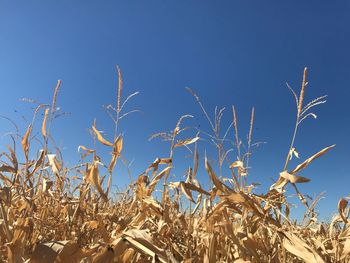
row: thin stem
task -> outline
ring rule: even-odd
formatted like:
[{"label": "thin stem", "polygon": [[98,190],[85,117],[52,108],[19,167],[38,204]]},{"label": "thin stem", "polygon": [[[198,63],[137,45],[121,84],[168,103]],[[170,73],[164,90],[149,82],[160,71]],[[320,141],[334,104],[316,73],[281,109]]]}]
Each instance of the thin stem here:
[{"label": "thin stem", "polygon": [[290,147],[289,146],[289,150],[286,158],[285,164],[283,170],[286,170],[290,159],[290,153],[292,148],[293,148],[296,137],[297,132],[298,128],[299,120],[299,114],[297,114],[297,117],[295,126],[293,135]]},{"label": "thin stem", "polygon": [[297,115],[295,127],[291,143],[286,159],[285,164],[283,170],[286,170],[289,162],[290,158],[291,149],[293,148],[297,132],[301,115],[305,90],[305,88],[307,84],[306,80],[307,74],[307,67],[304,68],[302,84],[297,107]]}]

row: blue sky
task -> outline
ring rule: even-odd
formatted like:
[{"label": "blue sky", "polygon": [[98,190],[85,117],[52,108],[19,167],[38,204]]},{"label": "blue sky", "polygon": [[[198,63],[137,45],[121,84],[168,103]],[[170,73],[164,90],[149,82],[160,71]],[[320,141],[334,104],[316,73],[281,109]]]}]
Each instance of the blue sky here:
[{"label": "blue sky", "polygon": [[[27,96],[42,102],[50,102],[53,90],[58,79],[63,80],[57,104],[71,115],[58,119],[54,126],[54,136],[64,148],[63,153],[68,163],[73,163],[78,156],[77,149],[78,145],[92,146],[92,142],[87,131],[95,117],[99,128],[112,137],[113,126],[101,105],[115,104],[117,86],[116,63],[121,67],[124,81],[123,96],[136,91],[141,92],[129,105],[129,109],[138,108],[142,113],[131,115],[120,124],[125,136],[124,155],[129,160],[134,160],[131,168],[134,179],[157,157],[166,157],[169,145],[158,141],[146,141],[151,134],[172,129],[181,115],[190,113],[196,117],[187,124],[198,125],[207,132],[209,127],[193,97],[184,88],[191,87],[199,94],[208,111],[212,115],[215,106],[227,107],[222,125],[227,126],[232,119],[231,105],[235,105],[243,138],[248,131],[251,106],[255,107],[256,115],[252,140],[268,142],[254,152],[250,181],[263,183],[258,191],[265,191],[281,171],[290,142],[295,116],[294,100],[286,87],[285,82],[299,90],[303,67],[308,65],[309,71],[306,101],[328,94],[328,102],[315,110],[318,120],[309,119],[302,126],[295,145],[302,160],[326,146],[336,143],[337,147],[301,173],[313,181],[300,187],[303,191],[312,195],[326,190],[326,198],[322,200],[319,207],[324,218],[335,210],[339,198],[348,195],[349,173],[346,165],[350,160],[350,144],[348,139],[350,132],[349,96],[350,70],[350,3],[346,1],[198,1],[7,1],[0,0],[0,89],[1,93],[0,114],[10,117],[20,124],[23,134],[26,123],[20,116],[30,116],[30,105],[18,100]],[[179,160],[174,172],[180,179],[185,168],[192,163],[185,150],[178,150],[175,154]],[[128,183],[128,177],[122,169],[115,172],[114,183],[122,187]],[[13,128],[3,119],[0,126],[1,135]],[[199,145],[214,157],[210,144],[202,140]],[[205,183],[208,179],[208,175],[201,169],[198,177]],[[1,148],[7,143],[6,137],[1,137]],[[290,166],[298,165],[298,161],[293,161]]]}]

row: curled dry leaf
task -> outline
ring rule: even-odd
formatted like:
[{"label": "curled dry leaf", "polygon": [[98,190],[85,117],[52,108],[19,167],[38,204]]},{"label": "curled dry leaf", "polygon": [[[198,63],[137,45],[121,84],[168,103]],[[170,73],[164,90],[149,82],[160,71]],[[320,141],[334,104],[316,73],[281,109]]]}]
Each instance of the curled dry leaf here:
[{"label": "curled dry leaf", "polygon": [[294,180],[307,182],[304,180],[308,180],[309,179],[305,178],[299,176],[295,176],[295,174],[305,168],[314,160],[318,158],[327,152],[331,149],[335,147],[335,144],[330,146],[323,149],[309,158],[307,159],[292,170],[290,172],[284,171],[280,174],[279,178],[276,183],[273,184],[270,188],[270,190],[275,189],[280,192],[282,191],[283,187],[287,184],[289,180],[283,177],[284,176]]},{"label": "curled dry leaf", "polygon": [[48,107],[45,111],[44,117],[41,129],[42,133],[43,136],[46,141],[47,138],[47,133],[46,128],[47,120],[49,113],[50,109]]},{"label": "curled dry leaf", "polygon": [[345,210],[348,204],[348,201],[346,199],[342,198],[338,203],[338,208],[339,214],[346,225],[348,222],[348,220],[346,215],[345,214]]},{"label": "curled dry leaf", "polygon": [[302,163],[300,164],[292,170],[289,172],[292,174],[294,174],[305,168],[314,160],[318,158],[323,155],[331,149],[335,147],[336,146],[335,144],[330,146],[329,146],[323,149],[306,160]]},{"label": "curled dry leaf", "polygon": [[205,156],[205,167],[210,177],[214,184],[218,189],[224,193],[227,193],[232,192],[232,189],[231,189],[219,180],[215,174],[207,158],[207,156]]},{"label": "curled dry leaf", "polygon": [[310,181],[310,179],[303,177],[291,174],[286,171],[284,171],[280,173],[280,176],[288,181],[292,183],[305,183]]},{"label": "curled dry leaf", "polygon": [[113,146],[113,144],[105,139],[97,129],[96,130],[95,123],[92,127],[93,132],[94,132],[97,137],[98,141],[99,141],[103,144],[107,146]]},{"label": "curled dry leaf", "polygon": [[171,168],[171,166],[169,166],[165,168],[159,173],[155,176],[149,185],[147,191],[147,195],[151,195],[155,188],[157,184],[161,179]]},{"label": "curled dry leaf", "polygon": [[28,125],[30,126],[28,127],[26,132],[22,140],[21,145],[22,143],[22,148],[24,152],[26,159],[28,160],[29,144],[29,137],[32,129],[32,125]]},{"label": "curled dry leaf", "polygon": [[340,259],[343,260],[350,255],[350,236],[347,236],[343,246],[341,257]]},{"label": "curled dry leaf", "polygon": [[107,202],[108,200],[107,196],[104,192],[102,188],[100,179],[99,174],[98,164],[97,160],[94,160],[94,161],[90,166],[88,174],[87,173],[86,178],[87,182],[88,182],[94,186],[99,193],[103,199],[103,200]]},{"label": "curled dry leaf", "polygon": [[96,150],[90,149],[82,145],[78,146],[78,153],[80,150],[81,149],[84,151],[86,152],[82,155],[82,158],[84,158],[97,151],[94,151]]},{"label": "curled dry leaf", "polygon": [[38,159],[35,163],[33,170],[31,171],[30,176],[33,176],[40,168],[43,163],[44,163],[46,152],[45,150],[41,150],[40,153],[40,155]]},{"label": "curled dry leaf", "polygon": [[287,251],[288,250],[291,253],[302,259],[307,263],[325,263],[318,253],[314,250],[306,243],[301,239],[292,233],[290,232],[285,232],[282,234],[286,237],[283,240],[283,245]]},{"label": "curled dry leaf", "polygon": [[194,203],[196,203],[193,198],[191,191],[196,191],[202,194],[206,194],[206,195],[210,196],[210,193],[199,187],[193,184],[182,181],[178,182],[171,182],[169,185],[169,187],[180,188],[183,193],[188,199]]},{"label": "curled dry leaf", "polygon": [[195,138],[183,140],[182,141],[178,141],[174,146],[174,148],[187,145],[194,143],[200,139],[200,137],[195,137]]},{"label": "curled dry leaf", "polygon": [[186,197],[187,199],[194,203],[195,203],[194,199],[193,198],[191,191],[185,186],[183,182],[178,182],[176,183],[171,183],[170,182],[169,187],[180,188],[183,193]]},{"label": "curled dry leaf", "polygon": [[44,178],[43,180],[42,187],[42,192],[45,193],[53,186],[53,181],[48,180]]},{"label": "curled dry leaf", "polygon": [[230,169],[235,168],[237,168],[244,169],[244,165],[242,161],[236,161],[232,163],[229,167]]},{"label": "curled dry leaf", "polygon": [[62,168],[62,166],[59,162],[56,157],[56,154],[47,154],[47,157],[52,170],[57,177],[59,177],[59,173]]},{"label": "curled dry leaf", "polygon": [[129,243],[131,247],[138,251],[140,253],[142,253],[151,256],[156,263],[158,259],[161,262],[169,262],[166,251],[160,248],[154,244],[154,241],[150,235],[147,230],[140,230],[132,229],[125,232],[124,233],[124,240],[125,240]]},{"label": "curled dry leaf", "polygon": [[115,165],[116,165],[117,158],[120,156],[122,150],[123,142],[123,138],[120,136],[118,136],[115,141],[113,145],[113,149],[111,162],[110,163],[108,169],[108,170],[111,174],[113,170]]}]

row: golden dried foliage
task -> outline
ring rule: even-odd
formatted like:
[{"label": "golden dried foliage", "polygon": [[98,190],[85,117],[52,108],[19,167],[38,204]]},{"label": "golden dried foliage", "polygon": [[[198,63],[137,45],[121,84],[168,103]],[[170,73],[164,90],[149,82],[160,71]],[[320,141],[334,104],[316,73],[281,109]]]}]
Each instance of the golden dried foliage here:
[{"label": "golden dried foliage", "polygon": [[[157,158],[129,187],[125,192],[119,193],[117,199],[112,196],[111,178],[118,159],[123,157],[123,135],[115,136],[113,143],[104,138],[94,123],[91,129],[98,141],[113,150],[106,165],[98,155],[96,149],[79,145],[82,161],[74,167],[66,167],[58,148],[50,149],[50,129],[45,128],[49,115],[49,108],[45,110],[41,131],[45,142],[36,155],[30,155],[35,152],[30,143],[30,136],[34,127],[34,122],[27,129],[21,143],[25,160],[19,161],[20,156],[11,148],[1,154],[8,162],[2,161],[0,168],[0,262],[21,263],[57,263],[158,262],[209,262],[311,262],[350,262],[350,231],[348,198],[342,198],[338,205],[338,214],[329,222],[318,222],[315,208],[318,198],[309,206],[303,224],[290,220],[290,205],[287,200],[286,187],[291,184],[304,204],[306,199],[295,186],[300,183],[308,183],[310,179],[297,175],[315,160],[330,150],[334,145],[325,148],[292,169],[287,167],[292,156],[299,156],[294,147],[295,133],[287,157],[286,164],[277,181],[266,194],[256,194],[253,190],[255,184],[247,185],[246,180],[249,170],[248,161],[252,148],[252,130],[255,112],[253,107],[249,129],[247,153],[243,154],[242,142],[239,138],[236,112],[233,107],[234,145],[237,149],[238,160],[229,162],[228,151],[224,151],[219,127],[223,109],[216,113],[215,122],[211,121],[198,96],[191,90],[214,130],[215,136],[211,137],[218,147],[220,163],[219,170],[205,153],[202,163],[197,146],[200,141],[200,132],[188,139],[177,139],[185,129],[180,127],[185,116],[181,117],[172,133],[160,133],[167,141],[171,141],[170,154],[164,158]],[[173,156],[178,147],[193,148],[193,167],[188,168],[185,181],[167,182],[173,167]],[[296,128],[303,113],[302,106],[306,83],[306,72],[305,68],[300,98],[296,98],[298,117]],[[197,179],[201,162],[212,185],[203,188]],[[119,115],[122,84],[120,71],[118,67],[119,83],[117,109]],[[51,113],[55,115],[55,107],[60,80],[55,90]],[[306,110],[322,100],[316,99],[306,106]],[[162,201],[158,200],[157,190],[162,192]],[[163,178],[165,185],[159,185]],[[225,177],[226,171],[232,174]],[[105,177],[109,176],[106,184]]]}]

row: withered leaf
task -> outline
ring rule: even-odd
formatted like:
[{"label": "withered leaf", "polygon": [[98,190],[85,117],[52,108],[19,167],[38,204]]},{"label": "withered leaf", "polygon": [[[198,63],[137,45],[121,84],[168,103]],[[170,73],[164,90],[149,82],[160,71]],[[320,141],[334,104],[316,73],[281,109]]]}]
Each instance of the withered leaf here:
[{"label": "withered leaf", "polygon": [[94,132],[97,137],[98,141],[99,141],[103,144],[107,146],[113,146],[113,144],[105,139],[97,129],[96,130],[95,123],[92,127],[93,132]]},{"label": "withered leaf", "polygon": [[345,210],[348,204],[348,201],[345,199],[343,198],[339,200],[338,204],[338,208],[339,214],[346,225],[348,222],[348,220],[346,215],[345,214]]},{"label": "withered leaf", "polygon": [[100,179],[99,174],[98,164],[97,161],[94,161],[92,165],[90,166],[90,170],[86,177],[86,180],[95,187],[103,199],[107,202],[108,200],[107,196],[104,192],[102,188]]},{"label": "withered leaf", "polygon": [[191,139],[181,140],[183,141],[178,141],[174,146],[174,148],[182,146],[187,145],[194,143],[200,139],[200,137],[195,137]]},{"label": "withered leaf", "polygon": [[288,181],[292,183],[305,183],[310,181],[310,179],[303,177],[291,174],[286,171],[284,171],[280,173],[280,176],[287,180]]},{"label": "withered leaf", "polygon": [[28,127],[26,132],[22,140],[21,145],[22,143],[22,148],[24,152],[26,159],[28,160],[29,144],[29,137],[32,129],[32,125],[28,125],[30,126]]},{"label": "withered leaf", "polygon": [[207,158],[207,156],[205,156],[205,167],[210,177],[214,184],[218,189],[224,193],[232,192],[232,190],[218,179],[213,170]]},{"label": "withered leaf", "polygon": [[48,116],[49,114],[50,109],[48,107],[45,111],[44,117],[41,129],[43,137],[46,139],[47,137],[46,125]]},{"label": "withered leaf", "polygon": [[327,152],[331,149],[335,147],[336,146],[335,144],[330,146],[329,146],[323,149],[309,158],[304,161],[304,162],[300,164],[292,170],[289,172],[292,174],[294,174],[305,168],[314,160],[318,158]]}]

